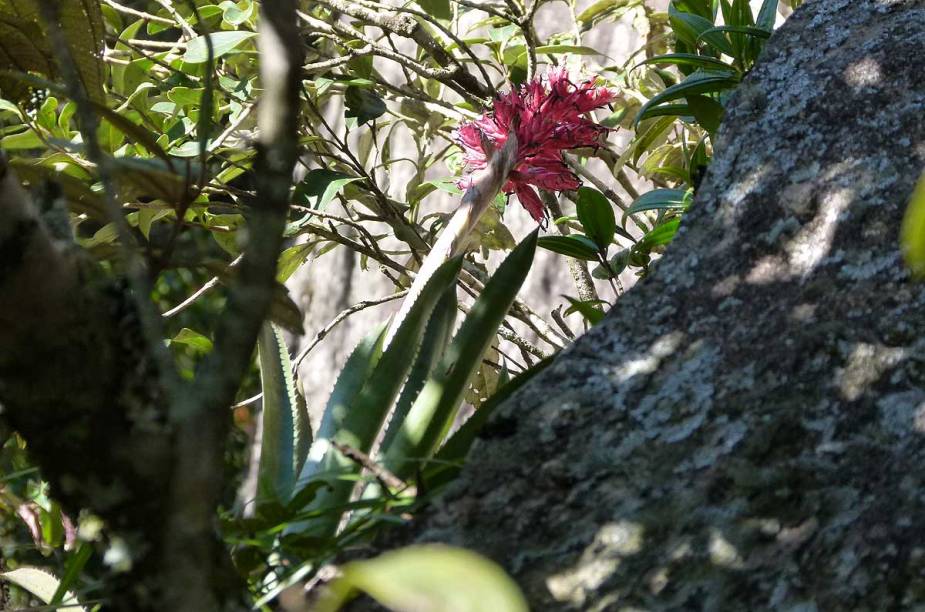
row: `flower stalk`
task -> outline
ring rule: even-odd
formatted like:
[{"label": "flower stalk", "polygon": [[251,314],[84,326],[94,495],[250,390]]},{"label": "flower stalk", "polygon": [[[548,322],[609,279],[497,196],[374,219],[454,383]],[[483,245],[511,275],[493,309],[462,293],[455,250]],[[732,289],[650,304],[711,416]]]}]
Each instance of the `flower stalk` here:
[{"label": "flower stalk", "polygon": [[508,180],[509,175],[515,165],[518,142],[516,135],[512,133],[500,149],[490,148],[491,144],[485,143],[490,149],[490,159],[484,168],[475,172],[458,208],[444,228],[433,247],[421,265],[398,313],[393,320],[384,342],[384,348],[389,345],[396,331],[430,278],[443,263],[462,253],[470,234],[477,224],[480,218]]}]

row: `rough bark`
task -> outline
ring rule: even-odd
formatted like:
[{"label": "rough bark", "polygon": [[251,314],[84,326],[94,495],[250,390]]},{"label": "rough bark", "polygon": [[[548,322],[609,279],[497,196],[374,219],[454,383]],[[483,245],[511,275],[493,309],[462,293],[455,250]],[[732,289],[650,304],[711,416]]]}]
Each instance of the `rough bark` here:
[{"label": "rough bark", "polygon": [[472,548],[498,560],[518,580],[536,610],[863,610],[920,609],[925,603],[925,474],[925,287],[910,280],[900,258],[898,229],[907,199],[925,164],[925,2],[918,0],[818,0],[805,3],[771,40],[758,66],[735,93],[719,136],[714,162],[678,237],[652,275],[628,293],[611,314],[502,408],[474,448],[462,475],[415,528],[418,540],[447,542]]}]

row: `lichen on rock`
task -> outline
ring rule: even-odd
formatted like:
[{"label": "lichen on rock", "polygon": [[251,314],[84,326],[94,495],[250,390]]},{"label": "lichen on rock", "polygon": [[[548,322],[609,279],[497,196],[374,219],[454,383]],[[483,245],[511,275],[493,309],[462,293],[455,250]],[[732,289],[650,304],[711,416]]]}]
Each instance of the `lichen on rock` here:
[{"label": "lichen on rock", "polygon": [[417,540],[442,541],[475,549],[502,563],[522,585],[536,610],[861,610],[916,609],[925,602],[925,367],[925,287],[910,281],[899,258],[898,229],[906,201],[925,164],[925,3],[920,0],[818,0],[807,2],[772,38],[760,61],[730,101],[711,167],[677,238],[649,278],[627,293],[608,316],[502,407],[497,417],[515,425],[476,443],[464,472],[414,528]]}]

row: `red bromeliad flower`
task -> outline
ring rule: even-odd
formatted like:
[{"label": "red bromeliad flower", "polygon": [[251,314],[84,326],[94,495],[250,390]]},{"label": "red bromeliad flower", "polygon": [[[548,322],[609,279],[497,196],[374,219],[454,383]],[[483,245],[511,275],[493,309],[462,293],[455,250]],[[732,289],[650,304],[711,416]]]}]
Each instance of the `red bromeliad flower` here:
[{"label": "red bromeliad flower", "polygon": [[[617,96],[612,90],[597,86],[590,80],[575,84],[570,81],[567,70],[558,67],[548,70],[545,80],[536,79],[497,98],[492,111],[473,121],[461,125],[456,132],[456,141],[463,149],[466,170],[470,173],[485,168],[491,153],[485,150],[487,140],[488,148],[500,149],[512,131],[516,134],[518,144],[515,164],[501,190],[507,194],[514,193],[535,220],[542,222],[545,217],[545,209],[534,187],[554,191],[575,190],[581,185],[578,177],[569,170],[562,157],[562,151],[582,147],[597,147],[607,129],[582,116],[589,111],[609,104]],[[460,179],[460,188],[468,188],[471,183],[471,174]]]}]

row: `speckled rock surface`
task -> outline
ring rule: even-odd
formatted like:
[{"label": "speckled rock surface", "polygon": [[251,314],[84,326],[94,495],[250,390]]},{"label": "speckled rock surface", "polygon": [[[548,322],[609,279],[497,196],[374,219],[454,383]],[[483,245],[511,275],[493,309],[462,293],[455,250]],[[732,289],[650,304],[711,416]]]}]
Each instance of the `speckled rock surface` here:
[{"label": "speckled rock surface", "polygon": [[715,159],[681,234],[651,277],[630,291],[603,323],[584,336],[547,371],[504,406],[475,448],[465,472],[416,528],[418,540],[461,544],[497,559],[519,581],[536,610],[925,610],[925,286],[909,281],[898,252],[898,229],[907,198],[925,163],[925,2],[917,0],[811,0],[775,35],[760,64],[736,93],[720,136]]}]

